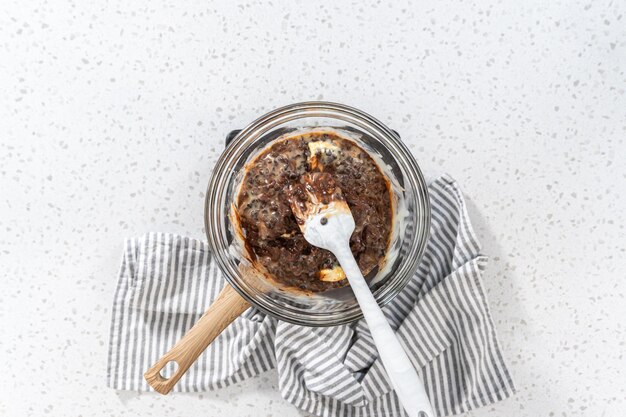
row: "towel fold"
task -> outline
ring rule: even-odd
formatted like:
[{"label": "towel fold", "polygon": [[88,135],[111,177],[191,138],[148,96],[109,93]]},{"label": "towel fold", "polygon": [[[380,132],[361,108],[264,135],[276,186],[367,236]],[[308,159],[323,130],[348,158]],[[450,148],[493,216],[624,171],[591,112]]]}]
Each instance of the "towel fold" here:
[{"label": "towel fold", "polygon": [[[480,247],[472,228],[461,191],[453,179],[445,174],[431,182],[429,189],[432,207],[431,235],[422,262],[409,284],[383,310],[424,382],[433,407],[439,416],[456,414],[501,400],[511,395],[515,389],[501,352],[481,280],[487,258],[480,254]],[[363,320],[347,325],[323,328],[303,327],[278,321],[252,307],[226,329],[209,347],[174,387],[174,391],[203,391],[223,387],[276,367],[282,396],[297,407],[318,416],[404,416],[404,412],[386,376],[366,324]],[[207,243],[166,233],[150,233],[141,237],[127,239],[113,306],[107,378],[109,387],[122,390],[151,390],[141,375],[194,324],[217,296],[225,281],[210,252]]]}]

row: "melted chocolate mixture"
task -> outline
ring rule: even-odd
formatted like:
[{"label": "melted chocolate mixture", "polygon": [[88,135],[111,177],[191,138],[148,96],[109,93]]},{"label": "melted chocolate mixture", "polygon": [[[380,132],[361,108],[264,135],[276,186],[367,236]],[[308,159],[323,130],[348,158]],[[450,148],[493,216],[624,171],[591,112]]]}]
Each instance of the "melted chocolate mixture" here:
[{"label": "melted chocolate mixture", "polygon": [[311,132],[277,141],[262,153],[248,166],[237,201],[237,212],[249,254],[276,280],[288,286],[314,292],[319,292],[348,285],[336,259],[330,252],[310,245],[303,237],[289,204],[288,195],[293,195],[304,184],[305,174],[323,172],[323,177],[330,175],[341,191],[352,212],[356,226],[350,240],[351,249],[363,274],[367,274],[380,264],[386,253],[390,237],[392,216],[391,194],[388,182],[373,159],[362,148],[332,132]]},{"label": "melted chocolate mixture", "polygon": [[307,218],[332,202],[337,203],[341,203],[345,202],[340,188],[337,187],[332,175],[326,172],[307,172],[301,177],[299,182],[290,185],[286,191],[288,201],[297,223],[301,226],[305,224]]}]

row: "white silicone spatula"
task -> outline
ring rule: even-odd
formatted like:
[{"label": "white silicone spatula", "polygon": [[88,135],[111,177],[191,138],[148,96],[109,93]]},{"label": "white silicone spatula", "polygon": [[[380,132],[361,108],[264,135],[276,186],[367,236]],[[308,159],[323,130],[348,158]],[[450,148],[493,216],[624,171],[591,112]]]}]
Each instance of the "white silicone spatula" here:
[{"label": "white silicone spatula", "polygon": [[327,250],[333,253],[344,271],[365,318],[382,361],[392,385],[408,415],[412,417],[435,417],[423,384],[369,288],[350,249],[349,241],[355,227],[355,222],[350,210],[341,193],[328,174],[308,174],[298,193],[290,193],[289,199],[291,207],[305,238],[310,244]]}]

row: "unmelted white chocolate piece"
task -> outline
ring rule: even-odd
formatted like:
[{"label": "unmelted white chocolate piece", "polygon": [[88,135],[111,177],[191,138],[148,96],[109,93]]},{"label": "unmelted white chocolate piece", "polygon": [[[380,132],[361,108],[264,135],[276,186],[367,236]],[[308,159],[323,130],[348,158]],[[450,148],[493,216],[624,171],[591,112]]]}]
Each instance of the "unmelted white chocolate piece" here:
[{"label": "unmelted white chocolate piece", "polygon": [[309,164],[312,170],[318,169],[323,172],[323,165],[319,163],[327,156],[338,153],[340,149],[338,146],[331,142],[325,141],[315,141],[307,143],[310,151]]},{"label": "unmelted white chocolate piece", "polygon": [[346,276],[343,270],[340,266],[336,266],[331,269],[324,269],[320,270],[320,280],[327,282],[335,282],[340,281],[346,279]]},{"label": "unmelted white chocolate piece", "polygon": [[322,151],[329,150],[332,152],[339,152],[339,147],[333,143],[329,141],[321,140],[316,141],[312,141],[307,144],[312,155]]}]

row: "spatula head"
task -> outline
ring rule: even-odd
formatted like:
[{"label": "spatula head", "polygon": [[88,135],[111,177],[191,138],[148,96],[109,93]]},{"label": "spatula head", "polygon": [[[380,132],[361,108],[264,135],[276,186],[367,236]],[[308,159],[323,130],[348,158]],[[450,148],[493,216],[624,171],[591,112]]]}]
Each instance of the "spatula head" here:
[{"label": "spatula head", "polygon": [[292,211],[306,240],[312,245],[332,251],[338,244],[345,245],[349,240],[355,228],[355,221],[339,187],[337,187],[331,175],[323,172],[306,173],[298,183],[291,186],[288,191],[288,197]]}]

